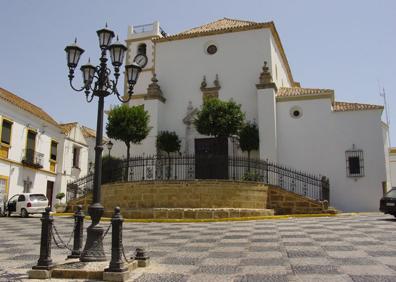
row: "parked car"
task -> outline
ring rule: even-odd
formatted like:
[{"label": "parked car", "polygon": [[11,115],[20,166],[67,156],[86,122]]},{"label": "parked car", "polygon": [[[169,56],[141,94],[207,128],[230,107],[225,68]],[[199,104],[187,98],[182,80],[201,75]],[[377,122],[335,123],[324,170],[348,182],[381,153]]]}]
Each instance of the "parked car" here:
[{"label": "parked car", "polygon": [[6,207],[8,216],[11,216],[12,213],[16,213],[23,217],[27,217],[31,214],[43,213],[48,205],[48,201],[47,197],[43,194],[25,193],[17,194],[11,197],[8,201]]},{"label": "parked car", "polygon": [[382,197],[380,201],[380,211],[385,213],[386,214],[390,214],[396,217],[396,187],[394,187]]}]

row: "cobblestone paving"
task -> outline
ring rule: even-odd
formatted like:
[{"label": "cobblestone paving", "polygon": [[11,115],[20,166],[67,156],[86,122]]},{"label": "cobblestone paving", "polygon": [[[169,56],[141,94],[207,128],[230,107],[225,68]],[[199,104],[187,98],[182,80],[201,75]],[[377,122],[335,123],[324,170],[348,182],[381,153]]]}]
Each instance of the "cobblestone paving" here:
[{"label": "cobblestone paving", "polygon": [[[147,268],[135,270],[132,274],[130,281],[236,281],[240,282],[263,281],[396,281],[396,221],[392,217],[379,214],[367,214],[320,218],[308,218],[235,222],[199,223],[124,223],[124,247],[130,255],[137,246],[147,248],[152,259],[151,265]],[[21,281],[27,278],[26,273],[37,261],[39,252],[40,222],[38,217],[28,219],[14,217],[0,219],[0,281]],[[62,237],[67,241],[74,221],[70,218],[55,218],[57,227]],[[63,262],[67,252],[53,247],[53,260],[59,263]],[[105,240],[105,250],[110,254],[110,233]]]}]

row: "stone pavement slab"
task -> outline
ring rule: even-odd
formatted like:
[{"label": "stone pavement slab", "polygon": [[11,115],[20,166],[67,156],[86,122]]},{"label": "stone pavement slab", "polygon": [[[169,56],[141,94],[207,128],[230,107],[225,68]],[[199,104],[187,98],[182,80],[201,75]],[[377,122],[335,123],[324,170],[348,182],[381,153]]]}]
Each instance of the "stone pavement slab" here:
[{"label": "stone pavement slab", "polygon": [[[130,277],[129,281],[247,281],[396,281],[396,219],[377,213],[346,216],[311,218],[299,218],[234,222],[188,223],[124,223],[124,244],[127,255],[131,256],[136,247],[144,247],[152,259],[149,267],[135,270]],[[0,218],[0,281],[27,281],[27,271],[37,262],[39,253],[40,223],[39,217],[24,218]],[[73,218],[55,217],[55,223],[60,234],[64,241],[68,241],[72,230]],[[69,251],[63,249],[58,249],[53,243],[52,256],[55,263],[63,263]],[[105,252],[110,255],[111,231],[104,240]],[[110,222],[104,222],[102,226],[107,227]]]}]

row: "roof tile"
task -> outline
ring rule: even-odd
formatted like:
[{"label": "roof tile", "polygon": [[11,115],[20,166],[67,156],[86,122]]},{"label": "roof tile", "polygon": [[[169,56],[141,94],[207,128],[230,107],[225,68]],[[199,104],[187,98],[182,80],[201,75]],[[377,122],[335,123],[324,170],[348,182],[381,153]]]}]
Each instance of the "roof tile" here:
[{"label": "roof tile", "polygon": [[47,122],[56,126],[58,126],[58,123],[47,113],[39,107],[31,103],[12,93],[0,87],[0,99],[2,99],[15,106],[31,114]]},{"label": "roof tile", "polygon": [[341,102],[336,101],[333,105],[333,111],[341,112],[350,111],[372,110],[380,110],[384,108],[384,107],[380,105],[366,104],[357,103]]}]

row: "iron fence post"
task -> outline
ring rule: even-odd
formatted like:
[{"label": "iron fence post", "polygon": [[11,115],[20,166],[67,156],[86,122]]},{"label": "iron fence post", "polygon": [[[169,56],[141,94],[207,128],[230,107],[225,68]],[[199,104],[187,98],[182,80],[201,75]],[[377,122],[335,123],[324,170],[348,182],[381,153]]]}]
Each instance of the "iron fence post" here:
[{"label": "iron fence post", "polygon": [[122,241],[122,230],[123,218],[120,212],[120,208],[116,207],[114,210],[114,214],[111,220],[112,228],[112,235],[111,256],[111,260],[109,266],[109,268],[105,269],[105,272],[124,272],[129,268],[124,265],[122,258],[122,250],[123,246]]},{"label": "iron fence post", "polygon": [[329,178],[328,178],[325,176],[324,175],[321,179],[321,189],[322,195],[321,200],[327,200],[329,203],[330,197],[329,192]]},{"label": "iron fence post", "polygon": [[82,210],[82,205],[78,205],[76,211],[74,215],[74,233],[73,248],[72,253],[67,257],[70,258],[79,258],[81,255],[82,244],[83,238],[83,232],[84,218],[85,216]]},{"label": "iron fence post", "polygon": [[49,270],[53,266],[53,262],[51,258],[51,248],[52,236],[53,218],[50,214],[51,209],[50,207],[46,207],[41,219],[42,225],[41,231],[40,248],[40,256],[36,266],[31,267],[34,269],[45,270]]}]

